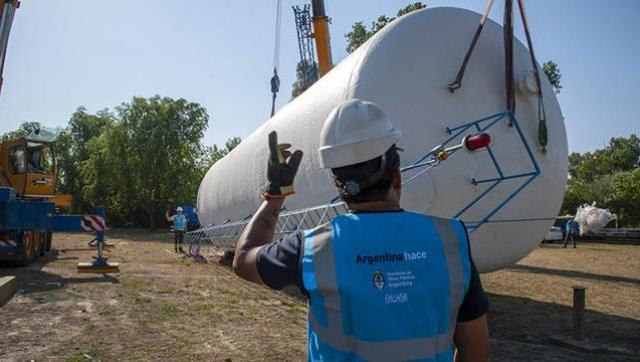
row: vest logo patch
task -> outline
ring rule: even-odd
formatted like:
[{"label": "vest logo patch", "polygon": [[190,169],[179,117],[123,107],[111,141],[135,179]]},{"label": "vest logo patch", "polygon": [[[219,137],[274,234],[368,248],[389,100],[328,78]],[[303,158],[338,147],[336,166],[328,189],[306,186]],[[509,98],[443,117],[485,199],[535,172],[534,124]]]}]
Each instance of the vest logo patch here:
[{"label": "vest logo patch", "polygon": [[377,289],[381,290],[384,288],[385,284],[385,280],[383,275],[381,271],[380,270],[376,270],[373,277],[373,284]]}]

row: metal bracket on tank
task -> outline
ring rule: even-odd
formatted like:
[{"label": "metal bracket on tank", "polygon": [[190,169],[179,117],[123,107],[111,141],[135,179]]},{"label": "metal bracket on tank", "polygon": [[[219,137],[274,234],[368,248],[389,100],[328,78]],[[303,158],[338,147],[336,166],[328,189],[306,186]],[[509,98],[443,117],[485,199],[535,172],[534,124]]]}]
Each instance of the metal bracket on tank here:
[{"label": "metal bracket on tank", "polygon": [[[518,194],[532,182],[541,172],[537,162],[523,134],[515,115],[510,111],[506,111],[476,120],[453,128],[447,127],[446,131],[450,136],[440,145],[445,147],[465,132],[471,129],[480,132],[485,132],[502,120],[507,117],[515,128],[525,150],[531,162],[532,171],[508,175],[504,173],[490,146],[485,148],[499,177],[478,180],[474,178],[471,181],[472,185],[489,184],[491,185],[466,205],[458,212],[451,217],[456,218],[460,218],[469,210],[500,184],[505,181],[526,178],[525,182],[501,201],[495,208],[490,211],[478,222],[466,222],[469,232],[473,232],[486,223]],[[416,165],[422,164],[434,158],[434,152],[430,151],[412,164],[403,168],[402,172],[414,169]],[[430,167],[413,176],[407,182],[412,180],[432,167]]]}]

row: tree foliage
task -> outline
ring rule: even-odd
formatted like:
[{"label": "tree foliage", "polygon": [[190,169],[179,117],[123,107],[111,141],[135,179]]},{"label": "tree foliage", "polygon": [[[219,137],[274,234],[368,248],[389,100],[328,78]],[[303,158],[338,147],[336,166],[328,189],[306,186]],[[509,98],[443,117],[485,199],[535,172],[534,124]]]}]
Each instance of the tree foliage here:
[{"label": "tree foliage", "polygon": [[89,147],[93,139],[99,137],[105,129],[113,125],[115,121],[114,116],[107,110],[103,110],[94,115],[87,113],[86,108],[80,107],[72,114],[67,127],[57,138],[55,144],[57,159],[58,183],[58,192],[73,195],[75,199],[72,207],[72,211],[77,212],[83,212],[90,209],[91,205],[82,197],[77,197],[82,194],[86,185],[85,180],[80,174],[80,170],[83,163],[89,159]]},{"label": "tree foliage", "polygon": [[396,18],[407,14],[413,11],[426,8],[426,5],[421,2],[415,2],[404,7],[398,10],[395,17],[388,17],[384,15],[379,16],[376,20],[371,23],[371,27],[369,29],[361,22],[357,22],[352,25],[352,30],[345,35],[347,42],[346,52],[351,53],[354,51],[376,33],[389,23],[396,19]]},{"label": "tree foliage", "polygon": [[[202,146],[201,140],[208,125],[209,117],[205,108],[198,104],[181,99],[154,96],[150,98],[135,97],[129,102],[124,103],[112,110],[103,110],[91,115],[84,107],[79,107],[72,116],[64,132],[60,133],[54,143],[57,155],[58,193],[70,193],[73,197],[72,212],[93,212],[98,205],[106,205],[110,224],[115,226],[131,224],[154,228],[164,221],[164,212],[176,204],[194,203],[200,182],[210,166],[229,152],[241,142],[239,137],[230,138],[223,148]],[[30,122],[22,125],[19,130],[2,135],[2,139],[24,136],[31,133],[39,124]]]},{"label": "tree foliage", "polygon": [[241,140],[239,137],[234,137],[227,140],[223,149],[214,144],[213,146],[206,147],[200,161],[201,169],[202,174],[204,175],[210,167],[225,156],[230,152],[238,145],[240,144]]},{"label": "tree foliage", "polygon": [[41,125],[39,122],[23,122],[17,130],[4,133],[0,138],[0,142],[4,142],[8,140],[16,139],[18,138],[25,137],[33,133],[35,130],[40,129]]},{"label": "tree foliage", "polygon": [[543,64],[543,71],[547,77],[553,88],[556,94],[560,93],[562,88],[561,81],[562,76],[559,68],[557,64],[550,60]]},{"label": "tree foliage", "polygon": [[201,173],[197,163],[203,150],[200,142],[208,123],[207,111],[197,103],[190,103],[183,99],[177,100],[156,96],[148,99],[135,96],[130,103],[125,103],[117,108],[117,121],[96,139],[89,143],[89,157],[80,168],[82,177],[87,183],[83,196],[95,203],[111,204],[115,212],[131,219],[135,216],[143,218],[152,229],[165,211],[172,204],[193,202],[200,179]]},{"label": "tree foliage", "polygon": [[575,213],[577,207],[583,204],[596,201],[600,207],[606,207],[617,213],[622,225],[633,226],[640,224],[640,140],[637,135],[633,134],[628,137],[612,138],[604,149],[599,149],[593,152],[579,153],[572,153],[569,157],[569,179],[562,209],[562,213]]},{"label": "tree foliage", "polygon": [[317,72],[317,65],[315,62],[312,67],[307,61],[303,60],[298,63],[296,69],[296,79],[292,86],[292,99],[303,93],[307,89],[316,81],[318,77]]},{"label": "tree foliage", "polygon": [[604,149],[599,149],[593,152],[587,152],[583,154],[575,153],[570,154],[569,159],[570,163],[569,168],[570,177],[592,181],[601,175],[614,174],[618,172],[631,171],[640,167],[640,139],[637,135],[633,134],[628,137],[612,138]]}]

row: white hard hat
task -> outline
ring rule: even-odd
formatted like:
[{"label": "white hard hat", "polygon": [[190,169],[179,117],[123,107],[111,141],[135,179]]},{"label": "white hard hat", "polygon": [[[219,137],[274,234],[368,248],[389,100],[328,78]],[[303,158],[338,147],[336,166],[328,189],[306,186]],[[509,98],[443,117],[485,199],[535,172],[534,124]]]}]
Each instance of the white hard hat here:
[{"label": "white hard hat", "polygon": [[371,160],[382,155],[401,138],[401,132],[394,127],[380,107],[374,103],[356,99],[352,99],[344,102],[331,111],[325,122],[320,135],[320,146],[318,150],[321,168],[338,168]]},{"label": "white hard hat", "polygon": [[177,213],[178,212],[183,212],[183,208],[179,206],[176,208]]}]

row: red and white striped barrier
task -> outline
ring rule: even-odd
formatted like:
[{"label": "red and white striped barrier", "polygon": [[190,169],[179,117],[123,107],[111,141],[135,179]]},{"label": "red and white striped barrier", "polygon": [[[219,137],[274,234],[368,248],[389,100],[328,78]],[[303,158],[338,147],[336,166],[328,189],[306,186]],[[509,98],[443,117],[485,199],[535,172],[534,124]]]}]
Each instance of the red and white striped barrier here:
[{"label": "red and white striped barrier", "polygon": [[17,245],[16,241],[10,240],[0,240],[0,246],[5,247],[13,247],[17,246]]},{"label": "red and white striped barrier", "polygon": [[81,226],[83,230],[90,232],[104,231],[106,227],[105,228],[105,223],[104,218],[98,215],[81,215]]}]

